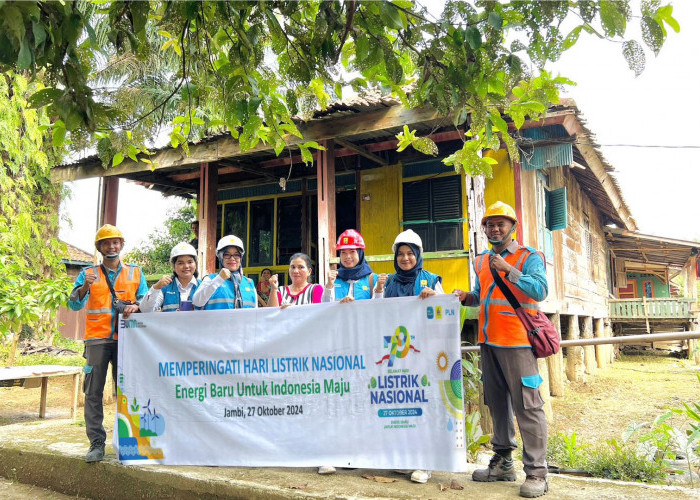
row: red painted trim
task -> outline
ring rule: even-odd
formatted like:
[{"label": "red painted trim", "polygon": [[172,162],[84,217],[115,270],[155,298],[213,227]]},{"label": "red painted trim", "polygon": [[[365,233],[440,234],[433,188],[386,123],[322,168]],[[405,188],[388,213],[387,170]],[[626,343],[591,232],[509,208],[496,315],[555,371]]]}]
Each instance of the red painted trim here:
[{"label": "red painted trim", "polygon": [[521,166],[520,162],[514,162],[513,166],[514,174],[515,209],[518,220],[520,223],[520,227],[516,230],[517,240],[520,245],[523,245],[523,232],[522,219],[523,221],[522,212],[522,197]]}]

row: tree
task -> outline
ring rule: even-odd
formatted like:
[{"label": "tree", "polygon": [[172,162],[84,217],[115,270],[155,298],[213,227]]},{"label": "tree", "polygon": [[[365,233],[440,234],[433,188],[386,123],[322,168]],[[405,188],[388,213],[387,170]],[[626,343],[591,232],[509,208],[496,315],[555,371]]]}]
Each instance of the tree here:
[{"label": "tree", "polygon": [[[639,18],[643,43],[656,54],[667,38],[667,29],[680,30],[670,7],[657,0],[644,0],[634,16],[629,1],[562,0],[541,2],[447,1],[443,13],[436,18],[416,1],[262,1],[258,2],[162,1],[145,2],[68,0],[64,2],[5,2],[0,8],[4,21],[0,29],[0,70],[29,70],[49,84],[32,97],[32,106],[47,107],[50,115],[58,118],[52,125],[54,145],[69,140],[80,147],[95,142],[105,164],[117,165],[126,159],[149,162],[147,142],[162,125],[169,126],[171,146],[187,148],[187,141],[224,126],[247,151],[263,141],[281,155],[291,137],[301,137],[293,119],[340,97],[347,84],[356,89],[377,85],[400,96],[406,106],[429,104],[446,114],[453,113],[455,126],[465,126],[466,136],[463,148],[445,161],[474,175],[490,171],[489,161],[478,154],[485,147],[497,149],[503,139],[512,156],[517,157],[506,116],[519,128],[527,117],[540,118],[558,98],[560,86],[571,83],[544,70],[585,33],[621,43],[622,52],[631,69],[638,73],[644,68],[645,54],[640,41],[625,38],[627,23]],[[401,148],[410,146],[434,154],[435,144],[407,129],[399,136]],[[315,143],[301,141],[297,146],[309,162]]]},{"label": "tree", "polygon": [[171,213],[164,223],[164,228],[151,233],[148,238],[148,242],[144,247],[133,250],[124,256],[127,262],[141,265],[147,274],[171,274],[170,254],[172,247],[181,242],[188,242],[192,239],[191,226],[191,221],[196,220],[196,207],[193,201],[185,206]]},{"label": "tree", "polygon": [[0,274],[4,277],[0,284],[0,340],[11,338],[10,365],[14,359],[14,353],[23,324],[38,327],[50,336],[50,330],[55,329],[55,317],[58,306],[66,301],[70,287],[61,258],[66,249],[56,238],[58,227],[58,208],[62,188],[50,183],[50,166],[55,160],[58,151],[45,141],[50,121],[43,110],[30,109],[27,104],[27,97],[41,88],[40,84],[29,83],[25,77],[8,72],[0,78],[0,185],[2,192],[0,203]]}]

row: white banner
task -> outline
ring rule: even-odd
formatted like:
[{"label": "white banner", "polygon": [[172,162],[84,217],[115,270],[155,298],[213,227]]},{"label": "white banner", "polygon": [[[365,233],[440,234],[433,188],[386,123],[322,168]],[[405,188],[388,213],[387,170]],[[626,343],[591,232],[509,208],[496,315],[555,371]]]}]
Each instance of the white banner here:
[{"label": "white banner", "polygon": [[113,442],[122,463],[248,466],[307,466],[330,465],[345,467],[464,471],[466,466],[463,412],[458,299],[447,294],[423,300],[413,297],[276,308],[136,314],[121,322],[119,333],[118,403]]}]

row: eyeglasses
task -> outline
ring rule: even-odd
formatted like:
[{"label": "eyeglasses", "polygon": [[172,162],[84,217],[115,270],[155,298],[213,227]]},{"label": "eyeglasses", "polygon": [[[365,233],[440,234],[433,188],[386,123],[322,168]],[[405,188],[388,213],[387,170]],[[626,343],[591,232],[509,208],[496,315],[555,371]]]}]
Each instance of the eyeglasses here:
[{"label": "eyeglasses", "polygon": [[224,254],[223,255],[223,259],[226,260],[241,260],[242,255],[238,253],[234,254],[230,254],[226,253]]}]

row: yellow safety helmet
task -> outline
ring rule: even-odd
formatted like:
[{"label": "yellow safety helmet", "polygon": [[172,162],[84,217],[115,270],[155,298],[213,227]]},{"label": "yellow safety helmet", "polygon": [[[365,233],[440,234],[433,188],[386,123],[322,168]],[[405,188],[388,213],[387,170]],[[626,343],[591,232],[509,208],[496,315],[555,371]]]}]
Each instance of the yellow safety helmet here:
[{"label": "yellow safety helmet", "polygon": [[481,222],[482,226],[485,225],[488,218],[497,216],[504,217],[510,219],[513,223],[517,223],[517,216],[515,210],[509,205],[500,201],[497,201],[488,207],[483,217]]},{"label": "yellow safety helmet", "polygon": [[97,231],[95,239],[95,246],[100,241],[107,239],[113,238],[117,238],[124,239],[122,232],[116,227],[110,224],[105,224]]}]

